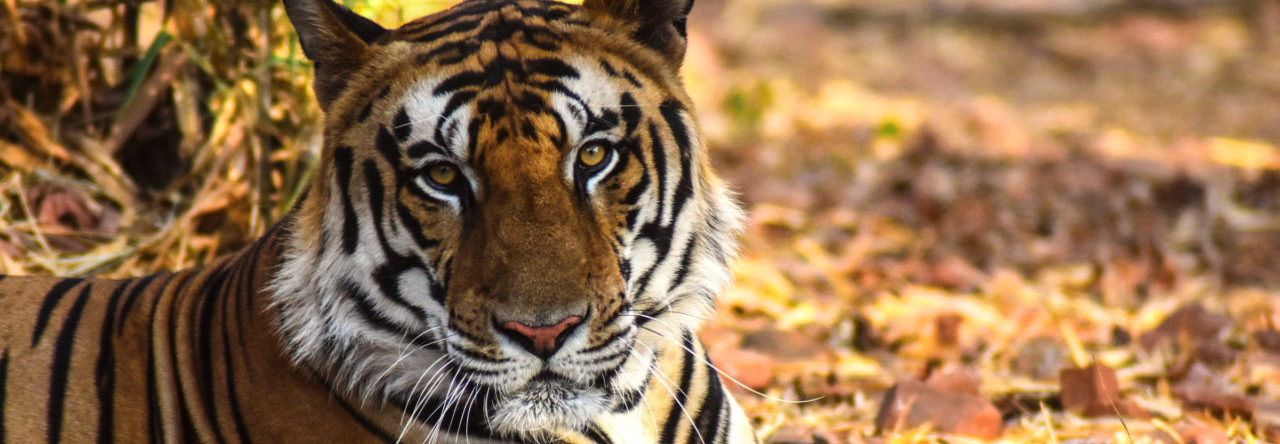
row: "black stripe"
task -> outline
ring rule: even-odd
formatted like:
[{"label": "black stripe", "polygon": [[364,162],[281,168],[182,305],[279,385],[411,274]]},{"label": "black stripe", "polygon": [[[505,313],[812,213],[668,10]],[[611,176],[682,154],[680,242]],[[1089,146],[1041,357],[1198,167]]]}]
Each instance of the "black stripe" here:
[{"label": "black stripe", "polygon": [[684,249],[677,272],[668,289],[668,292],[675,290],[685,279],[691,267],[692,259],[692,252],[696,245],[697,233],[690,232],[690,237],[684,245]]},{"label": "black stripe", "polygon": [[5,433],[5,407],[8,366],[8,360],[7,351],[0,350],[0,441],[4,441]]},{"label": "black stripe", "polygon": [[644,328],[647,323],[654,321],[671,310],[671,304],[662,304],[660,305],[653,305],[647,308],[640,314],[645,316],[637,316],[634,321],[638,328]]},{"label": "black stripe", "polygon": [[445,11],[441,12],[439,16],[435,16],[433,24],[442,23],[469,18],[483,18],[491,13],[510,7],[519,9],[519,13],[525,21],[536,18],[549,22],[559,20],[568,16],[575,8],[565,4],[548,2],[537,5],[523,4],[513,4],[513,2],[491,1],[472,1],[464,2]]},{"label": "black stripe", "polygon": [[[396,209],[400,221],[405,227],[420,249],[425,250],[438,246],[441,240],[426,237],[425,233],[419,221],[411,214],[409,210],[404,204],[397,202]],[[409,188],[414,189],[414,187]]]},{"label": "black stripe", "polygon": [[[706,395],[695,418],[695,425],[701,433],[702,443],[714,443],[718,442],[723,420],[722,414],[726,407],[724,389],[717,374],[708,357],[704,354],[703,359],[707,376]],[[689,444],[695,444],[694,436],[690,436]]]},{"label": "black stripe", "polygon": [[619,113],[612,110],[606,109],[602,110],[601,114],[598,118],[598,121],[602,121],[607,126],[602,129],[612,129],[617,127],[620,123],[619,118]]},{"label": "black stripe", "polygon": [[403,335],[408,329],[401,326],[395,321],[386,316],[376,309],[370,301],[370,296],[356,284],[345,279],[339,284],[340,294],[354,303],[357,314],[365,324],[395,336]]},{"label": "black stripe", "polygon": [[644,88],[644,84],[630,71],[624,71],[623,74],[624,78],[636,88]]},{"label": "black stripe", "polygon": [[502,42],[508,40],[517,33],[525,30],[522,28],[538,28],[525,22],[524,26],[517,26],[513,23],[500,20],[487,23],[475,33],[475,38],[484,41]]},{"label": "black stripe", "polygon": [[614,66],[605,60],[601,60],[600,63],[601,68],[605,70],[608,75],[617,77],[618,73]]},{"label": "black stripe", "polygon": [[[257,276],[258,264],[262,249],[267,244],[266,239],[270,238],[277,229],[273,227],[255,244],[249,252],[249,265],[244,270],[246,277],[236,295],[237,313],[246,315],[254,312],[254,300],[259,287],[254,284]],[[248,349],[243,332],[247,331],[244,322],[245,316],[237,316],[237,340],[244,363],[250,362],[248,355]],[[243,308],[240,307],[243,301]]]},{"label": "black stripe", "polygon": [[[126,319],[131,312],[132,307],[137,300],[138,296],[146,290],[154,279],[158,276],[153,274],[148,276],[142,277],[133,287],[125,298],[123,304],[115,321],[115,335],[119,336],[123,332]],[[172,278],[173,275],[167,275],[166,278]],[[159,286],[163,287],[163,283]]]},{"label": "black stripe", "polygon": [[485,73],[476,71],[466,71],[450,77],[444,80],[433,90],[433,94],[438,97],[451,93],[459,89],[471,86],[475,86],[483,83],[485,79]]},{"label": "black stripe", "polygon": [[591,440],[591,442],[599,444],[612,444],[613,442],[599,427],[599,426],[593,423],[594,424],[590,424],[586,432],[586,437]]},{"label": "black stripe", "polygon": [[473,20],[456,22],[444,28],[421,35],[413,39],[416,42],[427,42],[475,28],[482,20]]},{"label": "black stripe", "polygon": [[341,195],[344,214],[342,244],[344,252],[348,255],[354,254],[359,238],[358,221],[349,192],[351,184],[352,168],[354,163],[352,148],[347,146],[339,146],[334,152],[334,165],[337,177],[337,190]]},{"label": "black stripe", "polygon": [[55,343],[53,359],[51,364],[50,389],[47,414],[47,443],[60,443],[62,426],[65,415],[64,409],[66,390],[69,381],[70,363],[73,352],[75,334],[92,286],[87,284],[80,293],[63,322]]},{"label": "black stripe", "polygon": [[685,413],[684,406],[687,401],[695,370],[694,363],[697,357],[690,352],[694,347],[692,333],[688,330],[684,330],[682,343],[684,348],[679,354],[683,359],[680,387],[679,391],[674,394],[674,400],[664,424],[660,442],[665,443],[674,443],[677,431]]},{"label": "black stripe", "polygon": [[212,352],[214,336],[212,332],[214,312],[220,295],[224,294],[228,281],[227,277],[232,268],[224,265],[215,270],[211,271],[209,276],[201,286],[196,295],[202,297],[199,313],[196,333],[199,339],[198,346],[195,356],[197,365],[201,375],[200,396],[205,414],[210,416],[210,423],[216,425],[212,428],[217,442],[228,442],[223,436],[221,427],[215,426],[218,424],[215,404],[214,367]]},{"label": "black stripe", "polygon": [[542,74],[550,77],[565,78],[578,78],[579,74],[577,70],[560,59],[556,58],[540,58],[526,61],[526,68],[529,72]]},{"label": "black stripe", "polygon": [[[442,148],[431,142],[427,141],[421,141],[405,148],[406,155],[415,160],[419,159],[433,153],[444,156],[448,156],[447,152]],[[383,132],[385,135],[385,130]]]},{"label": "black stripe", "polygon": [[[247,443],[251,442],[248,430],[240,406],[233,370],[232,344],[230,337],[232,326],[230,318],[238,313],[228,308],[231,300],[236,298],[236,294],[230,292],[244,289],[242,282],[251,278],[252,268],[244,267],[242,262],[237,261],[236,275],[229,291],[220,291],[219,295],[222,302],[220,317],[221,321],[222,356],[224,368],[224,376],[228,401],[236,431],[240,442]],[[240,316],[235,316],[237,323],[240,327],[240,336],[243,340],[243,325],[238,323]],[[251,253],[256,253],[258,243]],[[212,412],[215,418],[216,420],[216,412]]]},{"label": "black stripe", "polygon": [[522,37],[523,42],[527,44],[548,52],[557,52],[560,48],[560,42],[563,40],[560,35],[545,28],[526,29]]},{"label": "black stripe", "polygon": [[418,63],[423,64],[437,63],[439,65],[448,65],[458,63],[463,59],[478,52],[480,48],[479,43],[466,39],[443,43],[430,51],[420,55],[417,58]]},{"label": "black stripe", "polygon": [[401,154],[400,147],[395,138],[385,127],[379,128],[375,143],[377,150],[387,162],[392,169],[397,169],[401,167]]},{"label": "black stripe", "polygon": [[683,109],[679,103],[673,100],[668,100],[660,106],[661,113],[670,130],[679,150],[681,165],[681,179],[676,188],[672,208],[672,224],[677,219],[684,203],[693,194],[692,175],[692,150],[689,130],[681,116]]},{"label": "black stripe", "polygon": [[654,274],[657,270],[666,260],[670,252],[672,236],[670,228],[665,228],[659,225],[658,220],[644,224],[640,229],[637,236],[648,239],[654,244],[657,255],[653,263],[648,266],[643,272],[635,285],[635,294],[642,295],[647,291],[647,287]]},{"label": "black stripe", "polygon": [[40,309],[38,313],[31,344],[31,348],[35,348],[48,324],[52,312],[56,307],[61,298],[82,280],[78,278],[70,278],[61,281],[54,285],[45,295]]},{"label": "black stripe", "polygon": [[[156,365],[154,347],[155,349],[155,334],[149,330],[148,335],[149,340],[147,346],[147,360],[145,380],[146,380],[148,425],[150,430],[149,442],[153,444],[162,441],[164,436],[159,409],[158,389],[156,385]],[[161,294],[157,294],[153,302],[151,314],[158,308],[158,302],[162,297],[163,285],[160,290]]]},{"label": "black stripe", "polygon": [[[438,278],[430,272],[427,275],[430,282],[431,296],[435,300],[441,305],[445,305],[447,293],[447,289],[444,283],[451,281],[452,275],[452,263],[453,257],[451,256],[445,261],[444,265],[436,268],[436,273],[440,273],[443,269],[442,278]],[[442,253],[441,260],[444,257]]]},{"label": "black stripe", "polygon": [[[442,116],[450,116],[460,107],[466,104],[476,97],[477,93],[474,91],[460,91],[453,94],[448,101],[440,114]],[[441,125],[437,125],[436,132],[436,138],[438,143],[446,143],[449,141],[442,141],[441,138],[444,135],[442,130]]]},{"label": "black stripe", "polygon": [[567,139],[567,127],[561,115],[553,112],[551,115],[556,125],[556,136],[553,142],[555,147],[563,147],[567,145],[566,141]]},{"label": "black stripe", "polygon": [[[620,151],[617,155],[618,161],[601,180],[601,183],[608,183],[607,189],[612,190],[617,190],[621,189],[621,185],[612,179],[619,176],[628,170],[629,165],[633,160],[632,156],[623,155]],[[623,145],[628,144],[624,140]],[[620,225],[620,227],[625,227],[625,225]]]},{"label": "black stripe", "polygon": [[[193,297],[199,294],[189,294],[184,290],[193,277],[180,282],[173,292],[174,297],[168,307],[168,330],[169,346],[167,358],[176,372],[181,363],[178,353],[179,344],[177,330],[181,313],[185,315],[183,300],[189,297]],[[176,389],[178,410],[180,414],[180,425],[184,442],[196,442],[199,438],[194,426],[194,421],[191,410],[187,406],[187,394],[179,383]],[[191,276],[200,276],[209,279],[202,273],[197,271],[188,274]],[[176,374],[171,376],[177,378]]]},{"label": "black stripe", "polygon": [[480,123],[483,121],[490,121],[495,122],[504,118],[507,111],[507,102],[490,98],[476,100],[475,109],[476,115],[484,117],[484,119],[472,119],[468,127],[469,133],[473,141]]},{"label": "black stripe", "polygon": [[651,143],[651,155],[656,175],[657,195],[657,199],[659,206],[657,212],[656,218],[660,223],[666,205],[667,169],[667,159],[666,150],[661,140],[659,132],[656,123],[650,122],[649,129],[649,135]]},{"label": "black stripe", "polygon": [[[625,223],[627,230],[638,230],[638,222],[640,210],[639,201],[646,191],[648,191],[650,186],[650,176],[647,171],[647,167],[644,167],[646,171],[640,177],[640,181],[633,187],[629,189],[623,201],[624,205],[632,207],[626,214]],[[643,161],[639,164],[644,166]]]},{"label": "black stripe", "polygon": [[[148,337],[147,352],[147,369],[146,373],[148,408],[148,421],[150,428],[150,442],[154,443],[163,441],[165,437],[162,418],[162,413],[160,409],[159,390],[157,386],[157,374],[156,369],[157,365],[155,349],[157,336],[154,331],[160,301],[164,298],[165,290],[172,278],[159,287],[152,302],[151,311],[147,314],[153,322],[147,332]],[[181,292],[188,282],[196,274],[191,271],[182,275],[180,280],[175,284],[175,293]],[[169,333],[172,337],[172,327]]]},{"label": "black stripe", "polygon": [[628,92],[624,92],[620,98],[620,110],[623,122],[626,124],[626,136],[630,137],[638,127],[641,115],[641,111],[633,96]]},{"label": "black stripe", "polygon": [[[420,268],[425,270],[425,267],[409,265],[407,259],[394,260],[377,268],[373,273],[373,278],[383,296],[400,307],[412,313],[416,320],[422,320],[428,317],[424,309],[411,303],[400,294],[399,278],[407,271],[414,268]],[[395,254],[389,250],[384,251],[389,255]]]},{"label": "black stripe", "polygon": [[554,94],[559,93],[576,102],[585,110],[589,109],[579,95],[574,92],[557,79],[553,79],[538,81],[529,81],[524,85],[532,89],[540,90],[549,94]]},{"label": "black stripe", "polygon": [[363,106],[357,118],[357,122],[361,123],[365,121],[370,116],[374,102],[374,100],[370,100]]},{"label": "black stripe", "polygon": [[392,126],[392,130],[397,140],[401,142],[406,141],[412,132],[412,123],[407,113],[407,108],[402,106],[393,119]]},{"label": "black stripe", "polygon": [[99,353],[95,367],[95,386],[97,391],[99,408],[97,434],[97,442],[103,444],[114,442],[114,405],[113,398],[115,382],[113,344],[114,332],[112,328],[121,297],[125,294],[125,290],[131,285],[144,285],[134,280],[119,282],[117,286],[111,293],[103,319],[99,339]]}]

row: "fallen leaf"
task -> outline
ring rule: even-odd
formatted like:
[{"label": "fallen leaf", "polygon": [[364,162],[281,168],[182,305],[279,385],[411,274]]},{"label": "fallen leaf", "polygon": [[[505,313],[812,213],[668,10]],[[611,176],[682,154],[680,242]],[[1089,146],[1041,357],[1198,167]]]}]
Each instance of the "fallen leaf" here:
[{"label": "fallen leaf", "polygon": [[1149,416],[1146,412],[1134,404],[1123,399],[1114,370],[1100,363],[1095,363],[1087,368],[1068,368],[1060,371],[1060,399],[1064,409],[1088,417],[1112,416],[1117,415],[1140,418],[1145,418]]},{"label": "fallen leaf", "polygon": [[1003,426],[1000,413],[992,403],[978,396],[941,390],[918,381],[906,380],[899,383],[884,394],[876,419],[876,433],[881,434],[928,425],[938,431],[987,439],[998,438]]},{"label": "fallen leaf", "polygon": [[1209,341],[1219,341],[1222,335],[1231,324],[1231,320],[1224,315],[1207,311],[1198,303],[1191,303],[1181,307],[1164,319],[1159,326],[1142,336],[1141,341],[1144,347],[1148,349],[1163,345],[1174,345],[1183,344],[1194,345]]}]

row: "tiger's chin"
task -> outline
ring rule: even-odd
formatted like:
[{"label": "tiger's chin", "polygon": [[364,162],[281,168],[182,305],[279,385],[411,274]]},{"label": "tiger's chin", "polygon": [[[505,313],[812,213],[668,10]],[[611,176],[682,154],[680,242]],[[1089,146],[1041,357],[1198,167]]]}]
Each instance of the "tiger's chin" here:
[{"label": "tiger's chin", "polygon": [[490,426],[493,431],[503,435],[516,436],[537,441],[556,436],[559,432],[586,430],[591,420],[607,411],[609,397],[602,389],[578,386],[563,380],[541,380],[535,379],[519,389],[498,400],[490,416]]}]

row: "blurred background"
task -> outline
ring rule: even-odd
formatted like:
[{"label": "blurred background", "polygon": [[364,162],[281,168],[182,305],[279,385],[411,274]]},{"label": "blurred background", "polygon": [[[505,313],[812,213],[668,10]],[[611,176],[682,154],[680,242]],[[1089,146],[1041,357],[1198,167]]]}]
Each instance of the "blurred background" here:
[{"label": "blurred background", "polygon": [[[908,442],[998,438],[1012,442],[1274,442],[1280,440],[1280,122],[1280,0],[698,0],[690,24],[690,48],[683,72],[716,168],[736,187],[751,216],[735,278],[704,338],[769,443]],[[278,3],[192,0],[100,2],[7,0],[0,10],[0,273],[129,276],[193,266],[246,245],[286,212],[309,177],[318,151],[321,116],[309,87],[310,68]],[[947,411],[886,415],[880,408],[903,399],[891,386],[915,380],[956,381],[969,401]],[[1113,375],[1113,403],[1102,413],[1075,406],[1072,383],[1060,370],[1097,362]],[[448,6],[454,1],[357,0],[344,3],[388,27]],[[995,411],[995,432],[963,412]]]}]

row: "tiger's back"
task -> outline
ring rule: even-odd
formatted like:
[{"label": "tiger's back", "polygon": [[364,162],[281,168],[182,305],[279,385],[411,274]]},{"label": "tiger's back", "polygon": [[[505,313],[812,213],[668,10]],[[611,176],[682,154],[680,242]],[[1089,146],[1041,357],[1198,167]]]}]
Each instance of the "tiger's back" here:
[{"label": "tiger's back", "polygon": [[[376,414],[360,417],[350,405],[333,399],[332,391],[289,363],[262,293],[271,269],[257,266],[272,257],[270,235],[251,248],[202,267],[126,280],[68,279],[40,276],[4,276],[0,281],[0,442],[335,442],[379,442],[393,439],[375,424]],[[29,300],[19,299],[19,295],[37,295]]]},{"label": "tiger's back", "polygon": [[[145,440],[169,442],[219,441],[220,428],[233,427],[247,431],[245,416],[266,416],[289,404],[268,402],[244,403],[237,398],[272,394],[260,389],[264,382],[287,384],[300,375],[255,373],[248,367],[238,367],[224,355],[233,352],[244,358],[240,363],[257,362],[261,370],[289,368],[278,350],[255,336],[271,331],[261,313],[248,306],[254,298],[220,298],[219,294],[255,294],[249,290],[267,280],[266,272],[241,259],[262,251],[256,248],[199,268],[126,280],[70,279],[36,276],[5,276],[0,285],[0,442],[141,442]],[[288,440],[280,431],[257,435]],[[327,401],[327,396],[312,397],[311,401]],[[300,423],[311,419],[302,415]]]},{"label": "tiger's back", "polygon": [[294,210],[250,248],[199,268],[122,281],[8,277],[0,281],[0,436],[5,442],[201,442],[400,441],[445,442],[754,443],[750,423],[722,385],[695,334],[727,276],[740,214],[724,186],[710,170],[687,95],[678,77],[690,1],[588,0],[581,7],[540,0],[472,0],[389,31],[327,0],[286,0],[285,7],[316,70],[315,93],[326,116],[324,146],[316,176]]}]

